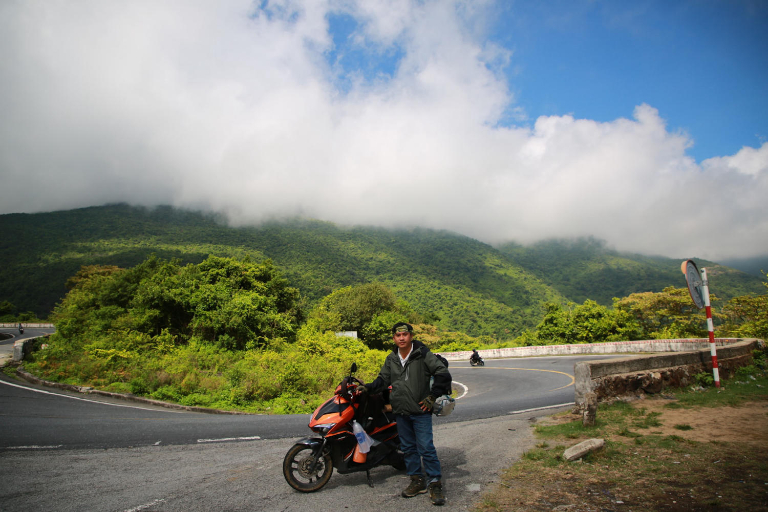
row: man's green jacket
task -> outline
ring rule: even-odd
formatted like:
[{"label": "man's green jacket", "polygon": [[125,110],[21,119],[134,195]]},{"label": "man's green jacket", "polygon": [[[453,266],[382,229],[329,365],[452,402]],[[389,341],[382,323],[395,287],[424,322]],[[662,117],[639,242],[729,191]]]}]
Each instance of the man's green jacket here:
[{"label": "man's green jacket", "polygon": [[[416,414],[424,414],[423,410],[419,407],[419,403],[430,394],[435,397],[445,394],[450,394],[451,377],[446,366],[421,342],[413,339],[413,349],[405,365],[401,365],[397,346],[387,356],[378,377],[371,383],[365,386],[372,392],[378,392],[391,385],[390,401],[395,414],[409,415]],[[434,381],[430,389],[430,378],[434,376]]]}]

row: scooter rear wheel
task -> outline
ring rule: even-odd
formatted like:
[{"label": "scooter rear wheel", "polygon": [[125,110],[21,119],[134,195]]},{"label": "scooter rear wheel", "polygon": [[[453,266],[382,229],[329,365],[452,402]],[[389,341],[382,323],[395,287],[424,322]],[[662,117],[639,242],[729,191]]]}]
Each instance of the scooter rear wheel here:
[{"label": "scooter rear wheel", "polygon": [[285,456],[283,463],[283,473],[286,480],[290,486],[299,491],[304,492],[313,492],[319,490],[328,482],[331,477],[333,469],[331,458],[327,453],[320,456],[316,462],[313,470],[309,470],[315,460],[313,456],[313,449],[307,445],[297,444],[292,447]]}]

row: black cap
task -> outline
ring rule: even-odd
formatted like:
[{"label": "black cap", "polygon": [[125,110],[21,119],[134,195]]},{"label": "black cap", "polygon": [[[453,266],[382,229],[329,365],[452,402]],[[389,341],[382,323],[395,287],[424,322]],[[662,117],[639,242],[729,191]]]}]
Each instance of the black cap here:
[{"label": "black cap", "polygon": [[393,335],[397,332],[413,332],[413,328],[410,324],[403,322],[399,322],[395,324],[394,325],[391,330]]}]

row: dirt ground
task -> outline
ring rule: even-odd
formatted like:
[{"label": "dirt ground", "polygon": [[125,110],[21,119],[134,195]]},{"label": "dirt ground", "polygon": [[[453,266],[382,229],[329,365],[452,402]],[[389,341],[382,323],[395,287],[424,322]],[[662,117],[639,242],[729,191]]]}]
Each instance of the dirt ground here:
[{"label": "dirt ground", "polygon": [[[674,435],[693,441],[706,442],[717,441],[747,443],[768,447],[768,401],[758,401],[749,403],[739,407],[728,407],[680,409],[667,407],[670,401],[662,399],[646,399],[633,402],[636,408],[645,408],[648,413],[660,413],[661,426],[651,428],[648,433],[665,436]],[[540,424],[557,424],[582,419],[579,414],[572,413],[543,419]],[[689,425],[690,429],[684,430],[674,427],[678,425]],[[621,440],[622,436],[607,436],[611,440]]]},{"label": "dirt ground", "polygon": [[[669,402],[662,400],[644,400],[637,405],[645,408],[650,412],[659,412],[662,425],[651,429],[653,433],[660,432],[663,436],[676,435],[692,441],[705,442],[717,441],[756,444],[764,447],[768,446],[768,401],[754,402],[738,407],[699,408],[695,409],[673,409],[665,407]],[[689,430],[677,429],[674,425],[688,425],[693,428]]]},{"label": "dirt ground", "polygon": [[[542,448],[530,458],[522,460],[506,473],[496,491],[488,494],[476,510],[485,512],[508,511],[616,512],[663,510],[675,512],[696,511],[719,512],[768,511],[768,400],[759,400],[736,407],[715,407],[676,408],[672,400],[646,399],[632,402],[634,408],[645,410],[645,417],[658,415],[656,424],[647,428],[632,428],[630,434],[641,433],[637,438],[613,432],[603,438],[614,443],[585,463],[564,463],[557,456],[563,448],[578,443],[579,439],[550,439],[537,445]],[[572,413],[546,418],[538,424],[559,424],[581,419],[580,415]],[[662,440],[658,442],[645,442],[650,438]]]}]

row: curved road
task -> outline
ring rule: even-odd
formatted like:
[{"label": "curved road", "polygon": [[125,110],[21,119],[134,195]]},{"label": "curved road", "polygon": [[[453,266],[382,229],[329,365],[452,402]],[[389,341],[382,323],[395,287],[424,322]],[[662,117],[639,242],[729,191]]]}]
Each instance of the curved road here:
[{"label": "curved road", "polygon": [[5,339],[0,339],[0,361],[12,358],[13,352],[13,347],[15,342],[20,340],[33,338],[54,332],[55,328],[25,328],[24,334],[20,334],[17,328],[0,328],[0,333],[9,335],[12,337]]},{"label": "curved road", "polygon": [[[186,412],[32,385],[3,377],[0,381],[0,416],[3,428],[0,432],[0,449],[39,446],[65,448],[113,448],[117,447],[196,444],[202,440],[253,438],[270,439],[289,438],[309,435],[308,414],[280,416],[258,415],[223,415]],[[453,415],[435,420],[442,423],[466,421],[505,415],[519,411],[571,404],[573,400],[573,383],[572,370],[575,362],[595,357],[578,356],[488,360],[485,367],[470,367],[467,362],[453,362],[449,368],[460,396]]]},{"label": "curved road", "polygon": [[[277,416],[225,415],[182,412],[27,385],[2,376],[0,387],[0,500],[2,511],[48,510],[53,511],[97,510],[131,512],[144,511],[204,511],[215,510],[272,511],[337,510],[376,511],[394,508],[404,512],[431,507],[425,494],[406,501],[398,496],[407,483],[406,475],[386,466],[371,471],[374,487],[367,487],[365,474],[335,475],[319,493],[304,494],[291,490],[281,475],[282,457],[297,438],[309,436],[308,415]],[[435,419],[435,442],[443,467],[444,486],[448,501],[444,509],[468,510],[481,499],[481,492],[537,441],[532,437],[531,421],[559,409],[528,410],[573,403],[573,363],[601,356],[488,360],[485,367],[470,367],[467,362],[451,362],[449,369],[462,393],[452,416]]]}]

